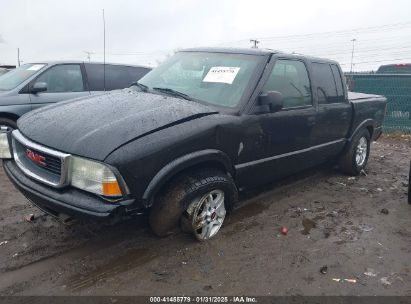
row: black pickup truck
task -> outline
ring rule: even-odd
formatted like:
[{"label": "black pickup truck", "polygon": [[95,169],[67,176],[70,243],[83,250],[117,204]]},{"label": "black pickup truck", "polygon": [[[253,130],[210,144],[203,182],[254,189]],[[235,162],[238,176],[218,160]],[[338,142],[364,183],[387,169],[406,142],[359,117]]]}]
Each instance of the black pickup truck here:
[{"label": "black pickup truck", "polygon": [[145,76],[130,88],[99,96],[82,98],[30,112],[17,121],[19,129],[12,132],[5,130],[0,136],[0,157],[4,159],[4,168],[11,181],[35,205],[54,216],[93,217],[101,218],[122,217],[149,210],[151,229],[159,236],[165,236],[180,225],[194,234],[198,240],[206,240],[216,235],[223,223],[227,211],[231,210],[236,202],[238,189],[249,187],[268,182],[327,161],[337,161],[343,172],[356,175],[366,166],[372,141],[380,136],[386,108],[386,98],[379,96],[347,92],[342,72],[337,62],[259,49],[233,49],[201,48],[180,51]]}]

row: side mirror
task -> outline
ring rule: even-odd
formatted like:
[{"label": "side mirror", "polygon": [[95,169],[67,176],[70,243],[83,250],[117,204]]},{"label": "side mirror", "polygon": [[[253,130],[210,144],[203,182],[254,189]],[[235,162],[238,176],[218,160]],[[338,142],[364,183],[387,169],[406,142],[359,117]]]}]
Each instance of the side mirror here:
[{"label": "side mirror", "polygon": [[258,113],[272,113],[280,111],[283,107],[283,96],[280,92],[276,91],[269,91],[267,92],[259,95],[258,100]]},{"label": "side mirror", "polygon": [[40,92],[44,92],[47,91],[47,83],[43,82],[36,82],[32,87],[30,92],[34,94],[36,94]]}]

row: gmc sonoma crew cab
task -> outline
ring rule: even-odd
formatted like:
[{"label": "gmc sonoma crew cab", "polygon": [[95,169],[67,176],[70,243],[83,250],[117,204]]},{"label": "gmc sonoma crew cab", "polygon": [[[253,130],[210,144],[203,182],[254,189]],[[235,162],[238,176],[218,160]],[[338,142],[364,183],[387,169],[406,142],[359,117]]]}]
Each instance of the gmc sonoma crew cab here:
[{"label": "gmc sonoma crew cab", "polygon": [[191,231],[198,240],[206,240],[216,235],[222,225],[227,212],[236,204],[238,189],[268,182],[327,161],[338,161],[343,172],[356,175],[366,166],[372,141],[377,139],[381,133],[386,104],[385,97],[348,92],[339,65],[333,61],[281,53],[270,50],[199,48],[180,51],[146,75],[130,88],[111,92],[107,94],[64,102],[31,112],[18,120],[18,130],[3,132],[0,137],[0,153],[6,173],[14,184],[30,201],[49,214],[60,216],[108,218],[136,214],[147,210],[152,230],[159,236],[167,235],[180,225],[185,230]]}]

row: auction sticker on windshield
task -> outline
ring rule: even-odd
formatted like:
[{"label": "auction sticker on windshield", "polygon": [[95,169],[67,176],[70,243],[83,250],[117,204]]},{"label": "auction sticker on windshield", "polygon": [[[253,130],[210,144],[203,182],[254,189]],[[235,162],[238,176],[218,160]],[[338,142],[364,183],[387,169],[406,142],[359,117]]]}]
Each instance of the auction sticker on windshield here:
[{"label": "auction sticker on windshield", "polygon": [[36,64],[34,66],[33,64],[30,68],[26,69],[32,71],[37,71],[44,67],[45,65],[40,64]]},{"label": "auction sticker on windshield", "polygon": [[240,69],[240,67],[212,67],[207,74],[203,80],[203,82],[210,82],[223,83],[232,84],[234,80]]}]

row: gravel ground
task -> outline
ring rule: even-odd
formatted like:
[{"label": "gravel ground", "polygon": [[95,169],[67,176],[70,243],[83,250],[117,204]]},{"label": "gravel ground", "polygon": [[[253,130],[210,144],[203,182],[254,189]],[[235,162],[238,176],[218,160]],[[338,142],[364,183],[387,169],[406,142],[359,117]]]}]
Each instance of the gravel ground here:
[{"label": "gravel ground", "polygon": [[[240,295],[411,295],[411,205],[407,204],[408,167],[411,156],[411,138],[404,136],[386,136],[373,145],[366,176],[350,178],[329,167],[321,167],[251,192],[242,193],[240,204],[227,220],[219,235],[211,241],[204,243],[195,242],[190,235],[180,234],[161,239],[155,238],[147,227],[147,219],[142,217],[111,226],[94,223],[76,223],[66,226],[43,214],[14,189],[0,168],[0,295]],[[23,218],[33,213],[34,221],[28,222]],[[280,233],[281,226],[289,229],[287,236]]]}]

